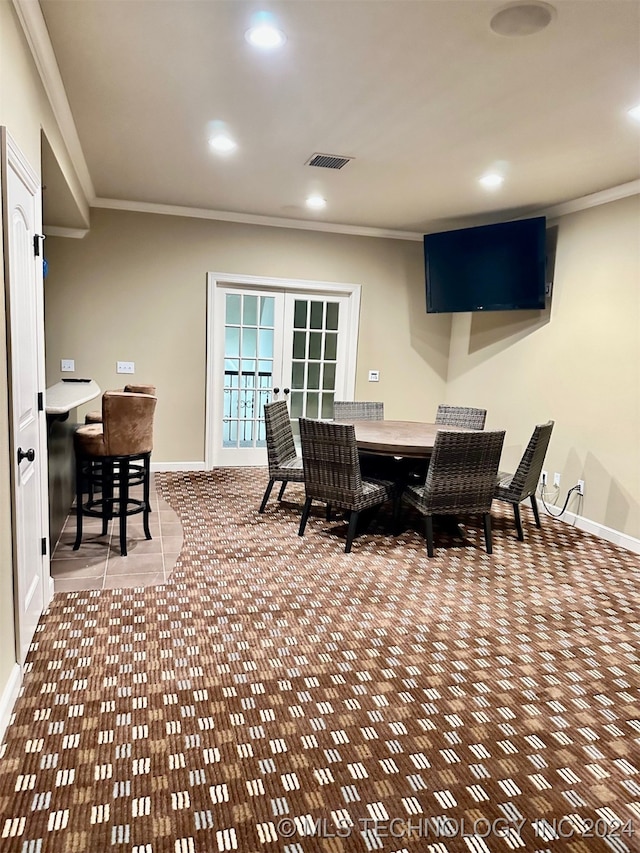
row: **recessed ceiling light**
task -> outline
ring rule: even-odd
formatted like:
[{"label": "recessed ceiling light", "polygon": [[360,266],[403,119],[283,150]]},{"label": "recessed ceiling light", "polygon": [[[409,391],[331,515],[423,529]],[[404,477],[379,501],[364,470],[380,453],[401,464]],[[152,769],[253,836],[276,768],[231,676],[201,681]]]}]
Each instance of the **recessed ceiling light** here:
[{"label": "recessed ceiling light", "polygon": [[245,39],[251,44],[256,47],[264,49],[273,49],[279,47],[285,43],[286,39],[285,33],[276,26],[271,15],[266,12],[261,12],[254,16],[252,25],[245,33]]},{"label": "recessed ceiling light", "polygon": [[519,0],[519,2],[511,3],[500,10],[491,18],[490,25],[491,30],[497,34],[509,37],[516,37],[532,35],[547,27],[555,16],[557,10],[551,5],[544,2],[531,2]]},{"label": "recessed ceiling light", "polygon": [[628,110],[628,115],[633,119],[640,122],[640,103],[638,105]]},{"label": "recessed ceiling light", "polygon": [[484,187],[488,189],[495,189],[502,185],[504,181],[504,177],[497,173],[487,173],[479,179],[479,183]]},{"label": "recessed ceiling light", "polygon": [[306,203],[307,207],[314,210],[318,210],[323,209],[326,205],[326,199],[318,195],[311,195],[306,199]]},{"label": "recessed ceiling light", "polygon": [[223,133],[217,133],[209,138],[209,144],[213,149],[219,153],[229,153],[237,148],[237,143],[229,136]]}]

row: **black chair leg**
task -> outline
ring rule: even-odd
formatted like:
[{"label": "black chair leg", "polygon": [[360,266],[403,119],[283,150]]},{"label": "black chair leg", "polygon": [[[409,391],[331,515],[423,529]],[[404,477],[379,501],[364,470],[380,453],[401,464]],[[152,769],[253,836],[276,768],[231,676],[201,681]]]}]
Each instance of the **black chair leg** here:
[{"label": "black chair leg", "polygon": [[[101,483],[100,491],[102,515],[101,514],[102,526],[101,535],[106,537],[109,521],[112,516],[113,500],[113,483],[114,469],[112,461],[102,461],[98,464],[93,462],[89,463],[89,478],[92,479],[96,471]],[[92,484],[90,487],[90,493],[93,494]]]},{"label": "black chair leg", "polygon": [[427,548],[427,552],[429,557],[434,557],[434,548],[433,525],[433,517],[428,515],[425,518],[425,529]]},{"label": "black chair leg", "polygon": [[143,529],[147,540],[151,540],[152,538],[149,525],[149,515],[151,511],[150,502],[150,457],[146,456],[143,463],[144,469],[143,494],[144,507],[143,514]]},{"label": "black chair leg", "polygon": [[326,509],[326,520],[329,521],[331,520],[331,504],[327,502]]},{"label": "black chair leg", "polygon": [[353,540],[357,527],[358,520],[359,516],[359,512],[353,510],[350,515],[345,548],[345,553],[349,553],[351,550]]},{"label": "black chair leg", "polygon": [[278,497],[278,501],[281,501],[283,497],[288,480],[283,480],[279,491]]},{"label": "black chair leg", "polygon": [[513,506],[514,511],[514,515],[517,531],[517,537],[519,541],[523,541],[524,537],[522,525],[520,512],[518,503],[514,503]]},{"label": "black chair leg", "polygon": [[304,503],[300,525],[298,535],[303,536],[306,525],[310,511],[312,500],[311,498],[307,498]]},{"label": "black chair leg", "polygon": [[491,517],[490,513],[484,513],[483,516],[483,520],[485,540],[487,554],[492,554],[492,544],[491,521]]},{"label": "black chair leg", "polygon": [[263,497],[259,510],[260,513],[263,513],[272,490],[275,483],[275,478],[270,478]]},{"label": "black chair leg", "polygon": [[536,497],[533,493],[530,497],[531,504],[534,515],[536,527],[540,528],[541,526],[539,514]]},{"label": "black chair leg", "polygon": [[80,458],[76,458],[76,500],[77,504],[76,509],[76,538],[73,546],[73,550],[78,550],[80,546],[82,538],[83,499],[83,462]]},{"label": "black chair leg", "polygon": [[124,458],[119,461],[119,483],[118,496],[119,532],[120,548],[121,556],[127,556],[127,542],[126,538],[127,518],[127,511],[129,499],[129,468],[128,459]]}]

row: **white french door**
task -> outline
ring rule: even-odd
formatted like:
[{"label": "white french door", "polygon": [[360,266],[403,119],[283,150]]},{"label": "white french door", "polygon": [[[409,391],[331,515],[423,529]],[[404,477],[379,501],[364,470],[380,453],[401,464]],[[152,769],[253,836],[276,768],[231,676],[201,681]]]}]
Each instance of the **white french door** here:
[{"label": "white french door", "polygon": [[353,394],[359,301],[359,288],[355,286],[250,277],[220,277],[209,274],[207,421],[207,466],[266,465],[266,446],[263,414],[264,404],[276,399],[287,399],[296,434],[298,417],[332,417],[334,399],[350,398]]}]

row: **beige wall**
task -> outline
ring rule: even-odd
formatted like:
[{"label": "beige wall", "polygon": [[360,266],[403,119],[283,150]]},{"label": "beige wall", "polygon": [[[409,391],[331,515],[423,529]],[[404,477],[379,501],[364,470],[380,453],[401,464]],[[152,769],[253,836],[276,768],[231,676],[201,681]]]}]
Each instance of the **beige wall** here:
[{"label": "beige wall", "polygon": [[[135,361],[137,381],[156,384],[159,396],[154,445],[154,463],[204,461],[206,323],[206,275],[208,271],[361,284],[361,332],[358,351],[356,394],[360,399],[384,399],[390,418],[431,418],[444,394],[449,342],[450,318],[425,315],[422,246],[417,242],[371,238],[94,209],[90,234],[82,240],[47,239],[49,274],[45,287],[46,332],[48,385],[60,379],[60,358],[74,358],[77,376],[92,376],[103,389],[121,387],[126,378],[115,372],[117,360]],[[381,381],[374,385],[367,382],[368,369],[380,369]]]},{"label": "beige wall", "polygon": [[487,428],[507,428],[503,467],[515,466],[535,424],[553,418],[555,425],[545,467],[561,474],[561,498],[578,479],[586,480],[582,507],[573,497],[569,508],[591,520],[638,538],[640,529],[640,197],[636,196],[566,216],[559,220],[554,290],[550,312],[539,317],[536,313],[456,315],[452,332],[447,389],[448,402],[481,404],[488,409]]}]

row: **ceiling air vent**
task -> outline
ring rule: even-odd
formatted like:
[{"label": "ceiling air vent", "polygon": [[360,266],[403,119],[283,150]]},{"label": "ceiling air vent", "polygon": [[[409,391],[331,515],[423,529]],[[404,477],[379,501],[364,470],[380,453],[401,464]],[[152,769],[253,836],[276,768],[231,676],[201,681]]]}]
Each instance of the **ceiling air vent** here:
[{"label": "ceiling air vent", "polygon": [[320,167],[331,169],[340,169],[354,158],[327,154],[314,153],[310,158],[305,165]]}]

